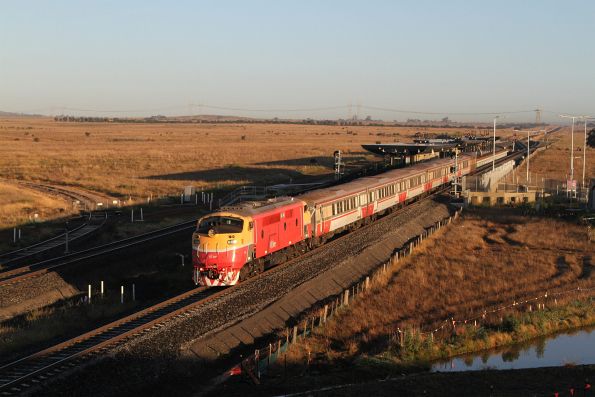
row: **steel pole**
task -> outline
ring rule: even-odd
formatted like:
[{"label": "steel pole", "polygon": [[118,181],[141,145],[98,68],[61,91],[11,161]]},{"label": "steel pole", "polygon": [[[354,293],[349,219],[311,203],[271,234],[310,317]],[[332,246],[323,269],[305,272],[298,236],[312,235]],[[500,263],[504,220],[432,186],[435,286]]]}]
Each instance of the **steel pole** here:
[{"label": "steel pole", "polygon": [[584,137],[583,158],[582,181],[582,185],[583,191],[585,188],[585,169],[586,161],[587,141],[587,120],[585,117],[584,122]]},{"label": "steel pole", "polygon": [[496,142],[496,122],[497,118],[494,118],[493,129],[493,152],[492,167],[492,171],[496,170],[495,169],[495,160]]},{"label": "steel pole", "polygon": [[528,130],[527,133],[527,170],[527,174],[526,178],[527,182],[527,186],[529,183],[529,164],[530,148],[529,150],[530,144],[530,134]]},{"label": "steel pole", "polygon": [[571,170],[571,176],[570,178],[572,184],[574,180],[574,164],[573,166],[574,160],[574,154],[573,156],[574,148],[574,121],[576,117],[572,117],[571,137],[571,143],[570,158],[571,162],[570,166]]}]

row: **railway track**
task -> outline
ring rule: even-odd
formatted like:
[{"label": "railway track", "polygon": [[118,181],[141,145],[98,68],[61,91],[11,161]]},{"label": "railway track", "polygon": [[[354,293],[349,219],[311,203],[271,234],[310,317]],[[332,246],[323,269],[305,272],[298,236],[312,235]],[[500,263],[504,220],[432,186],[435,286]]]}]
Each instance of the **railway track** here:
[{"label": "railway track", "polygon": [[190,315],[202,305],[224,295],[227,291],[223,289],[212,290],[204,287],[194,289],[91,331],[8,364],[0,366],[0,395],[7,396],[19,394],[33,388],[45,380],[80,365],[84,362],[92,360],[96,355],[115,347],[131,338],[164,326],[166,322]]},{"label": "railway track", "polygon": [[[0,395],[8,396],[15,395],[31,390],[46,380],[82,365],[135,337],[139,337],[153,329],[162,328],[168,321],[189,316],[205,304],[211,303],[233,291],[233,287],[215,288],[198,287],[187,292],[81,335],[16,361],[0,366]],[[408,206],[394,211],[390,216],[397,216],[404,210],[412,207],[427,199],[448,191],[450,187],[445,187]],[[350,234],[336,237],[325,244],[310,251],[312,252],[331,247]],[[292,265],[296,257],[281,265],[274,267],[272,271],[277,271]],[[251,278],[249,282],[270,273],[268,271]],[[359,229],[360,231],[374,226],[373,222]]]},{"label": "railway track", "polygon": [[[28,246],[23,248],[0,254],[0,264],[3,268],[14,267],[13,264],[58,248],[66,245],[66,233],[61,234],[51,238]],[[107,213],[99,213],[95,212],[89,214],[88,218],[84,223],[68,232],[68,241],[71,242],[90,235],[104,226],[107,219]]]},{"label": "railway track", "polygon": [[120,250],[177,233],[191,230],[195,227],[196,219],[195,219],[132,237],[64,255],[25,266],[10,269],[0,272],[0,288],[42,275],[50,271],[84,260],[89,259]]},{"label": "railway track", "polygon": [[[132,338],[139,336],[153,329],[163,327],[168,321],[189,316],[202,305],[212,302],[233,290],[232,288],[215,290],[202,287],[192,290],[96,329],[36,353],[0,367],[0,395],[8,396],[31,390],[45,380],[83,364]],[[430,195],[423,198],[417,202],[424,201],[433,196],[448,191],[450,187],[445,187]],[[323,249],[334,244],[346,236],[341,236],[314,250]],[[508,161],[522,154],[514,153],[498,162]],[[404,210],[411,207],[411,205],[393,212],[392,216],[396,216]],[[279,269],[289,266],[294,260],[290,260],[284,264],[274,268]],[[490,170],[491,164],[481,168]],[[374,223],[359,229],[373,227]],[[263,277],[263,273],[254,278]],[[190,227],[194,227],[193,220]],[[475,173],[483,171],[479,169]]]},{"label": "railway track", "polygon": [[39,191],[43,193],[48,193],[52,195],[58,196],[68,201],[72,201],[73,205],[81,205],[82,203],[84,209],[90,211],[97,209],[98,202],[102,204],[107,203],[108,198],[104,196],[75,188],[59,186],[43,183],[37,183],[26,181],[5,180],[5,181],[15,183],[30,189]]}]

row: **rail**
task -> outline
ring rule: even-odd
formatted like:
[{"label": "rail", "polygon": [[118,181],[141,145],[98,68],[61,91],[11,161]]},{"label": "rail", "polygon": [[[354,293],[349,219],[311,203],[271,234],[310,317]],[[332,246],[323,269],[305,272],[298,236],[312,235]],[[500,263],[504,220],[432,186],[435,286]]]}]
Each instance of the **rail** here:
[{"label": "rail", "polygon": [[[50,244],[61,240],[65,241],[66,233],[61,234],[56,236],[28,246],[15,250],[0,254],[0,263],[4,266],[14,262],[20,261],[26,258],[42,254],[45,252],[55,249],[61,244],[53,245]],[[102,222],[94,227],[91,223],[93,215],[90,212],[88,221],[68,231],[69,235],[69,241],[74,241],[87,236],[104,226],[107,218],[107,212],[102,218]],[[79,235],[76,233],[86,228],[91,229]],[[47,246],[49,244],[50,246],[43,248],[43,246]]]},{"label": "rail", "polygon": [[36,277],[63,266],[109,253],[170,235],[179,232],[193,229],[195,227],[196,219],[183,222],[139,235],[127,238],[95,247],[39,262],[34,264],[11,269],[6,271],[0,272],[0,287],[5,285],[12,284],[34,277]]},{"label": "rail", "polygon": [[[7,395],[19,393],[48,378],[45,374],[65,371],[79,363],[73,363],[73,359],[86,357],[92,353],[116,346],[129,338],[149,329],[163,326],[166,322],[175,318],[191,315],[192,311],[205,304],[229,293],[233,289],[217,289],[197,288],[110,323],[89,332],[10,363],[0,366],[0,393]],[[110,250],[120,249],[135,244],[134,240],[143,237],[150,239],[163,235],[163,231],[167,229],[167,233],[174,233],[194,226],[195,219],[162,229],[95,248],[107,247],[117,244],[121,245]],[[91,252],[82,258],[74,259],[79,260],[102,254]],[[419,243],[416,239],[410,243],[412,248]],[[427,199],[438,193],[434,193],[420,200]],[[442,224],[438,223],[437,228],[428,230],[436,231]],[[449,188],[444,188],[439,191],[444,192]],[[63,263],[55,266],[61,266],[67,263]],[[130,244],[121,244],[126,241]],[[46,267],[43,271],[50,270]]]},{"label": "rail", "polygon": [[212,290],[205,287],[194,289],[88,332],[84,334],[43,350],[0,367],[0,394],[7,395],[18,393],[47,378],[44,374],[51,372],[62,372],[72,367],[64,365],[86,355],[109,347],[113,347],[133,336],[152,328],[161,327],[168,321],[190,314],[200,306],[227,293],[225,289]]}]

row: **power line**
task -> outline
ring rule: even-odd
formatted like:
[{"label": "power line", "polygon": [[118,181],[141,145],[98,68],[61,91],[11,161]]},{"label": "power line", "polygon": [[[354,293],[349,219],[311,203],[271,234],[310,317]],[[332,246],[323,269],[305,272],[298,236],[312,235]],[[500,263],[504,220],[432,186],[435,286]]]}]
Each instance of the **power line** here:
[{"label": "power line", "polygon": [[253,108],[231,107],[217,106],[213,105],[197,104],[190,104],[193,106],[197,106],[205,108],[221,110],[241,111],[250,112],[297,112],[318,111],[333,110],[344,109],[348,107],[344,105],[340,106],[318,107],[308,108]]},{"label": "power line", "polygon": [[[132,109],[109,109],[83,108],[64,106],[56,106],[51,108],[65,111],[70,111],[94,113],[115,113],[119,114],[130,113],[157,113],[165,111],[188,109],[190,107],[197,107],[201,109],[208,109],[229,111],[266,113],[299,112],[314,112],[336,110],[348,110],[353,111],[353,106],[351,103],[346,105],[317,107],[295,108],[258,108],[238,107],[211,105],[199,103],[191,103],[184,105],[156,108]],[[455,112],[443,111],[445,112],[404,109],[364,105],[358,101],[357,106],[358,110],[363,109],[393,113],[405,114],[428,115],[455,116],[490,116],[510,114],[524,114],[538,111],[536,109],[518,110],[494,112]],[[539,113],[560,114],[551,110],[539,109]]]},{"label": "power line", "polygon": [[371,106],[366,106],[362,105],[361,107],[371,110],[384,111],[388,112],[409,114],[432,115],[490,115],[515,114],[527,113],[534,112],[534,110],[505,111],[497,112],[446,112],[424,111],[405,110],[403,109],[387,108]]}]

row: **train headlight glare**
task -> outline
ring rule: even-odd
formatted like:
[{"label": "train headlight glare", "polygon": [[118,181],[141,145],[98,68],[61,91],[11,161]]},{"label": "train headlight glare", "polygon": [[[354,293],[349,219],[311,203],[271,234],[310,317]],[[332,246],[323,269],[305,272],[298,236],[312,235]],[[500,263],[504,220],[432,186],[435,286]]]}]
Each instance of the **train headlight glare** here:
[{"label": "train headlight glare", "polygon": [[237,243],[237,240],[235,239],[231,239],[226,242],[230,245],[232,245]]}]

